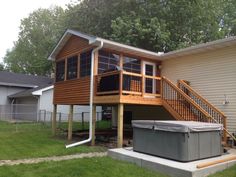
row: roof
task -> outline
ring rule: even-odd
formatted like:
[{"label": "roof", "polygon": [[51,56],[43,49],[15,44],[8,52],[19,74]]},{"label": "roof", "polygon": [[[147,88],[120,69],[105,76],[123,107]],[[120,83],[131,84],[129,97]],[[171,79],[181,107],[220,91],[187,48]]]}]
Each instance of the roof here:
[{"label": "roof", "polygon": [[211,50],[215,50],[226,47],[236,44],[236,36],[226,38],[217,40],[210,42],[203,43],[189,47],[173,51],[164,54],[159,58],[162,60],[169,59],[171,58],[183,56],[192,54],[196,54],[202,52],[210,51]]},{"label": "roof", "polygon": [[55,60],[55,59],[57,55],[64,46],[71,36],[74,35],[85,39],[88,40],[88,43],[93,46],[100,46],[101,43],[103,43],[103,48],[114,50],[122,52],[133,53],[136,55],[152,59],[159,59],[157,58],[161,55],[158,53],[154,52],[131,46],[123,44],[109,40],[94,36],[82,33],[81,32],[69,29],[63,34],[63,35],[51,53],[48,58],[50,60]]},{"label": "roof", "polygon": [[236,44],[236,38],[235,36],[214,41],[200,44],[182,49],[177,50],[166,53],[162,53],[154,52],[127,45],[112,41],[101,38],[91,35],[86,34],[75,30],[68,29],[63,35],[52,52],[47,59],[51,60],[55,60],[55,58],[60,51],[64,46],[71,36],[74,35],[85,39],[93,46],[99,46],[103,41],[103,48],[111,49],[113,50],[130,53],[134,53],[139,56],[157,60],[164,60],[176,57],[204,52],[212,50],[216,50],[225,47],[233,45],[231,44]]},{"label": "roof", "polygon": [[48,78],[49,77],[39,76],[30,75],[15,73],[3,71],[0,71],[0,85],[9,86],[22,87],[29,88],[33,88],[44,85],[50,84],[52,83],[52,79]]},{"label": "roof", "polygon": [[36,88],[33,88],[22,91],[8,96],[10,98],[14,98],[27,97],[34,96],[38,96],[42,95],[42,92],[53,88],[53,85],[51,84],[46,84],[48,85],[43,85]]}]

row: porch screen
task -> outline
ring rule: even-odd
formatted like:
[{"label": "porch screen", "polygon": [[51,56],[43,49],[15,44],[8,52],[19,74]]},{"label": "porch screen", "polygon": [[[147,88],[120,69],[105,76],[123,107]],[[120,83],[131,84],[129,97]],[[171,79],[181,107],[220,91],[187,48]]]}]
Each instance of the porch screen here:
[{"label": "porch screen", "polygon": [[77,55],[72,57],[71,57],[67,59],[67,80],[73,79],[77,78],[77,71],[78,61],[78,57]]},{"label": "porch screen", "polygon": [[124,56],[123,65],[123,69],[126,71],[136,73],[141,74],[141,61],[138,59],[130,57]]},{"label": "porch screen", "polygon": [[111,52],[103,51],[105,50],[101,50],[99,51],[98,62],[98,73],[100,74],[104,72],[109,71],[115,70],[118,65],[119,67],[119,62],[120,60],[119,55],[115,54]]},{"label": "porch screen", "polygon": [[61,61],[60,61],[56,63],[56,82],[61,81],[63,81],[65,77],[65,60]]},{"label": "porch screen", "polygon": [[91,51],[86,51],[88,52],[81,53],[80,56],[80,77],[90,76],[91,74]]}]

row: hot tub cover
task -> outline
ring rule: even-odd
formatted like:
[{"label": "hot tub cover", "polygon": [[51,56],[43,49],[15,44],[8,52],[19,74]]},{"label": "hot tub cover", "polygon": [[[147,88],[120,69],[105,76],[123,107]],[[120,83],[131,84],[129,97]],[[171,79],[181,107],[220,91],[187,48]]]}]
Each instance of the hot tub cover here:
[{"label": "hot tub cover", "polygon": [[132,122],[132,126],[138,128],[150,129],[157,130],[175,132],[193,132],[212,131],[219,131],[223,129],[223,127],[221,124],[211,123],[200,122],[192,121],[164,121],[146,120],[133,120]]}]

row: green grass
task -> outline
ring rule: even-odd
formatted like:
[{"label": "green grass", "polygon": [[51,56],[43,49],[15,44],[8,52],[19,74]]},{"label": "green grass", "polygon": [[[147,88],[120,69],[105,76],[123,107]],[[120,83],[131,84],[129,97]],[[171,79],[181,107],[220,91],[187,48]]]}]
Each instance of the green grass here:
[{"label": "green grass", "polygon": [[233,166],[227,169],[222,171],[209,176],[210,177],[236,177],[236,165]]},{"label": "green grass", "polygon": [[88,158],[72,160],[68,161],[53,162],[39,163],[40,164],[22,165],[24,164],[13,166],[4,166],[0,167],[0,176],[28,177],[86,177],[168,177],[162,174],[144,169],[132,164],[115,160],[108,157],[100,157],[98,158]]},{"label": "green grass", "polygon": [[60,138],[62,139],[56,138],[51,137],[51,131],[50,127],[41,124],[23,123],[14,124],[0,121],[0,141],[1,139],[0,148],[0,160],[13,159],[31,158],[40,157],[64,155],[79,153],[91,152],[98,151],[104,151],[105,149],[101,147],[80,146],[73,148],[65,149],[66,137]]}]

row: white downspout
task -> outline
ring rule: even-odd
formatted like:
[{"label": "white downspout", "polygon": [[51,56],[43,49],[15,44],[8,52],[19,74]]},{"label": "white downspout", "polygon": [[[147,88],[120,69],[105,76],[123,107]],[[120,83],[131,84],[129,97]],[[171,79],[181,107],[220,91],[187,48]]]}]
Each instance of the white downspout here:
[{"label": "white downspout", "polygon": [[93,85],[94,77],[94,64],[95,52],[99,50],[103,47],[103,41],[101,41],[100,46],[99,46],[96,48],[92,50],[91,59],[91,69],[90,86],[90,96],[89,113],[89,138],[85,140],[78,142],[67,145],[66,144],[66,148],[68,148],[84,144],[90,142],[92,139],[92,113],[93,99],[94,83]]}]

